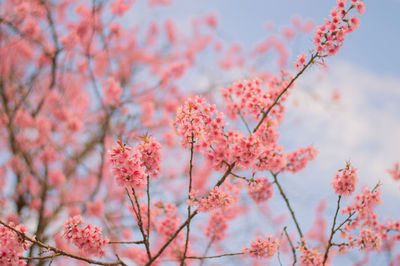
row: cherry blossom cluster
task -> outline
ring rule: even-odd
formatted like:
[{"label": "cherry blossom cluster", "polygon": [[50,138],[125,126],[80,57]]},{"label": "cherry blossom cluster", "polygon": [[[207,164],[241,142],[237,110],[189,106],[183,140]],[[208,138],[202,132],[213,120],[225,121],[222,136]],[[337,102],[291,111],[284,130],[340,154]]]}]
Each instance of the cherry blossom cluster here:
[{"label": "cherry blossom cluster", "polygon": [[358,181],[357,177],[356,168],[352,167],[350,163],[347,163],[345,168],[338,170],[338,171],[333,179],[332,184],[336,194],[346,196],[351,195],[355,190],[357,181]]},{"label": "cherry blossom cluster", "polygon": [[[230,86],[221,89],[221,94],[225,102],[225,109],[228,117],[234,120],[237,119],[238,115],[245,117],[252,115],[253,118],[258,119],[267,109],[271,107],[274,102],[282,91],[288,84],[291,78],[288,72],[282,71],[280,76],[272,76],[267,79],[268,90],[263,89],[263,82],[259,79],[236,81]],[[282,109],[276,108],[276,115],[281,116]],[[281,102],[285,102],[285,97],[281,98]]]},{"label": "cherry blossom cluster", "polygon": [[248,193],[253,200],[257,203],[261,203],[266,201],[272,197],[273,192],[273,188],[271,183],[265,178],[258,178],[253,181],[255,182],[250,182],[248,185]]},{"label": "cherry blossom cluster", "polygon": [[159,177],[160,173],[161,165],[161,146],[157,140],[153,137],[148,137],[150,136],[145,135],[142,141],[137,144],[137,148],[138,150],[141,154],[141,159],[146,169],[147,174],[154,178],[155,178]]},{"label": "cherry blossom cluster", "polygon": [[[19,257],[22,256],[23,251],[28,249],[31,245],[31,243],[27,241],[20,237],[17,233],[10,229],[4,226],[0,225],[0,265],[10,266],[19,265],[26,265],[26,262],[20,259]],[[26,228],[22,224],[15,226],[12,224],[8,224],[14,228],[18,231],[22,233],[26,233]]]},{"label": "cherry blossom cluster", "polygon": [[114,106],[120,103],[120,98],[122,93],[122,89],[118,81],[117,81],[112,77],[111,77],[105,82],[104,83],[104,99],[103,101],[105,105],[110,106]]},{"label": "cherry blossom cluster", "polygon": [[[182,138],[182,144],[185,148],[193,141],[194,147],[205,155],[206,159],[210,162],[216,170],[226,170],[226,168],[234,163],[238,167],[244,169],[254,168],[261,171],[263,170],[277,172],[289,171],[296,172],[304,168],[309,161],[315,159],[316,151],[313,147],[301,148],[296,151],[289,153],[284,153],[282,148],[277,143],[278,136],[277,129],[278,123],[276,119],[281,118],[280,112],[284,109],[274,109],[271,113],[272,117],[260,126],[257,132],[247,135],[237,130],[229,129],[225,131],[225,122],[223,114],[216,110],[215,107],[207,103],[204,98],[197,96],[188,100],[178,109],[176,117],[173,123],[177,132]],[[278,96],[282,85],[277,79],[272,79],[268,95],[271,95]],[[247,85],[253,88],[260,85],[259,81],[255,80],[252,82],[247,82]],[[241,84],[244,82],[239,82],[233,87],[244,88],[237,84]],[[270,103],[271,105],[273,96],[271,96]],[[259,99],[255,95],[253,99]]]},{"label": "cherry blossom cluster", "polygon": [[303,54],[298,55],[296,62],[294,64],[295,69],[298,70],[299,70],[305,65],[307,57],[305,53],[301,53]]},{"label": "cherry blossom cluster", "polygon": [[388,172],[394,180],[400,180],[400,166],[399,162],[395,162],[394,167],[392,169],[388,169]]},{"label": "cherry blossom cluster", "polygon": [[[380,189],[369,190],[368,188],[364,188],[361,194],[357,194],[354,198],[355,202],[342,210],[342,213],[347,215],[352,218],[349,222],[345,224],[342,233],[342,237],[346,239],[349,247],[359,247],[362,249],[380,249],[382,242],[382,234],[385,230],[382,229],[386,228],[380,224],[378,220],[378,216],[374,209],[380,202]],[[352,235],[352,230],[359,230],[359,236]]]},{"label": "cherry blossom cluster", "polygon": [[218,209],[224,209],[235,203],[236,200],[234,196],[225,190],[218,186],[216,186],[206,196],[202,197],[199,196],[197,191],[192,191],[189,199],[188,204],[192,206],[197,206],[198,208],[197,210],[201,212],[207,212],[211,210]]},{"label": "cherry blossom cluster", "polygon": [[287,153],[286,156],[287,165],[285,170],[290,172],[295,173],[305,168],[308,162],[313,160],[315,159],[318,152],[318,150],[312,146],[307,146],[309,147],[301,147],[298,149],[292,152]]},{"label": "cherry blossom cluster", "polygon": [[134,148],[130,147],[118,140],[118,146],[115,146],[111,152],[110,151],[111,162],[113,166],[113,172],[116,178],[117,183],[121,186],[131,186],[134,188],[143,188],[146,184],[146,176],[150,176],[154,178],[158,177],[160,173],[161,163],[161,145],[152,137],[146,135],[142,137],[143,141],[138,142]]},{"label": "cherry blossom cluster", "polygon": [[230,86],[226,88],[221,88],[221,93],[224,99],[225,103],[225,108],[227,112],[228,117],[232,119],[236,119],[239,114],[245,117],[249,115],[253,115],[257,119],[263,110],[267,109],[267,104],[271,99],[272,96],[267,93],[262,87],[262,82],[258,79],[253,80],[248,80],[238,81],[234,83]]},{"label": "cherry blossom cluster", "polygon": [[259,237],[254,240],[250,242],[250,247],[245,247],[243,248],[243,252],[248,255],[255,258],[267,258],[272,256],[277,252],[280,245],[280,241],[279,239],[275,239],[271,236],[267,236],[266,239],[264,239]]},{"label": "cherry blossom cluster", "polygon": [[321,56],[331,55],[335,55],[343,44],[346,35],[351,32],[358,28],[359,24],[359,20],[356,15],[349,17],[351,18],[346,17],[351,9],[356,8],[359,14],[363,13],[365,8],[364,3],[360,0],[338,0],[336,5],[331,11],[330,15],[330,19],[326,19],[322,26],[317,27],[314,38],[313,42],[315,45],[315,51]]},{"label": "cherry blossom cluster", "polygon": [[163,213],[165,217],[161,219],[157,219],[156,224],[156,228],[160,235],[166,238],[170,237],[175,232],[179,225],[181,221],[180,217],[177,212],[177,208],[176,205],[170,203],[164,204],[161,201],[156,207],[160,210],[160,214]]},{"label": "cherry blossom cluster", "polygon": [[80,249],[85,254],[94,256],[101,257],[105,256],[105,248],[109,242],[107,238],[103,238],[102,231],[99,227],[89,224],[82,226],[84,219],[80,216],[74,216],[74,217],[67,219],[64,225],[64,235],[66,239],[70,241]]},{"label": "cherry blossom cluster", "polygon": [[184,147],[189,147],[193,144],[196,149],[203,150],[208,148],[213,139],[219,139],[223,138],[223,128],[225,125],[225,118],[223,113],[216,110],[215,106],[209,104],[203,97],[195,96],[196,97],[187,99],[183,105],[179,107],[176,113],[176,117],[172,124],[174,126],[178,135],[182,137],[182,141],[181,142]]},{"label": "cherry blossom cluster", "polygon": [[300,261],[301,265],[306,266],[323,265],[323,257],[321,253],[314,249],[304,247],[306,246],[304,245],[300,245],[297,247],[301,252]]},{"label": "cherry blossom cluster", "polygon": [[133,148],[128,146],[124,143],[119,140],[118,142],[118,146],[114,147],[112,151],[110,152],[111,162],[113,166],[113,173],[116,178],[117,185],[137,188],[144,188],[146,185],[146,173],[141,158],[141,154],[137,148]]},{"label": "cherry blossom cluster", "polygon": [[223,240],[227,235],[228,224],[227,223],[228,220],[226,214],[221,210],[210,211],[210,217],[208,221],[207,225],[205,229],[205,236],[212,240],[217,242]]}]

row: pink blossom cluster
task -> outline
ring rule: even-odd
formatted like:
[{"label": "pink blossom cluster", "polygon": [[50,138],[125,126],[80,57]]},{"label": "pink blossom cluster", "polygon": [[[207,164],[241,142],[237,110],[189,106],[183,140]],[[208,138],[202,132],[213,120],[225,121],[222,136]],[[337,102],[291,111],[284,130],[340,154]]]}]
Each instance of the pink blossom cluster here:
[{"label": "pink blossom cluster", "polygon": [[203,212],[208,212],[208,211],[221,208],[224,209],[235,203],[236,200],[231,194],[220,187],[216,186],[209,192],[207,196],[203,197],[199,197],[197,191],[192,191],[188,203],[189,205],[198,207],[198,211]]},{"label": "pink blossom cluster", "polygon": [[144,188],[146,185],[146,175],[145,168],[142,162],[141,158],[141,154],[137,148],[133,148],[128,146],[120,141],[118,141],[118,146],[114,147],[112,151],[110,152],[111,162],[113,166],[113,173],[116,178],[117,184],[121,186],[126,186],[136,188]]},{"label": "pink blossom cluster", "polygon": [[343,214],[351,214],[352,212],[356,212],[358,216],[357,218],[362,219],[366,219],[370,220],[370,219],[374,213],[373,208],[379,204],[380,204],[381,200],[380,198],[381,192],[379,188],[374,190],[369,190],[368,188],[364,188],[361,194],[357,194],[354,198],[355,202],[343,210]]},{"label": "pink blossom cluster", "polygon": [[[384,239],[388,239],[388,232],[394,231],[395,232],[400,233],[400,221],[398,220],[396,221],[389,221],[381,224],[382,238]],[[395,239],[400,241],[400,234],[398,234],[394,237],[397,238]]]},{"label": "pink blossom cluster", "polygon": [[336,194],[345,196],[350,195],[354,192],[356,187],[356,183],[358,182],[357,175],[356,171],[357,169],[351,166],[350,163],[346,163],[346,168],[338,170],[338,171],[333,179],[332,183],[331,183],[334,189]]},{"label": "pink blossom cluster", "polygon": [[225,101],[225,106],[228,116],[232,119],[236,119],[239,113],[245,117],[252,114],[256,118],[258,118],[263,109],[267,108],[267,103],[271,100],[271,96],[262,88],[262,82],[258,79],[254,79],[252,80],[248,80],[238,81],[234,83],[230,86],[226,88],[221,88],[221,93]]},{"label": "pink blossom cluster", "polygon": [[391,169],[386,170],[388,171],[388,172],[394,180],[400,180],[400,166],[399,162],[395,162],[394,167]]},{"label": "pink blossom cluster", "polygon": [[147,174],[154,178],[156,178],[160,175],[161,163],[161,147],[160,143],[154,138],[146,135],[143,137],[143,141],[138,143],[137,146],[138,151],[141,153],[141,159],[146,170]]},{"label": "pink blossom cluster", "polygon": [[307,57],[305,53],[301,53],[303,54],[298,55],[296,62],[294,64],[295,69],[298,70],[299,70],[305,65]]},{"label": "pink blossom cluster", "polygon": [[222,210],[217,210],[210,212],[210,217],[208,221],[207,225],[205,229],[205,236],[212,240],[216,242],[223,240],[227,235],[226,231],[227,231],[228,227],[227,220],[228,220],[225,214]]},{"label": "pink blossom cluster", "polygon": [[134,2],[134,0],[117,0],[113,2],[111,6],[111,13],[117,15],[121,16],[130,9]]},{"label": "pink blossom cluster", "polygon": [[157,219],[156,224],[156,228],[159,234],[164,237],[167,238],[171,236],[175,232],[179,225],[180,221],[180,217],[177,213],[177,209],[176,205],[170,203],[164,204],[160,202],[158,208],[161,209],[164,214],[165,217],[161,219]]},{"label": "pink blossom cluster", "polygon": [[245,247],[243,248],[243,252],[248,255],[255,258],[267,258],[272,256],[277,252],[280,245],[280,243],[279,239],[275,239],[274,240],[272,236],[267,236],[265,240],[259,237],[252,241],[251,240],[250,246],[249,248]]},{"label": "pink blossom cluster", "polygon": [[108,238],[103,238],[101,229],[99,227],[89,224],[85,226],[81,226],[84,221],[81,216],[74,216],[74,217],[67,219],[64,225],[64,235],[66,239],[70,241],[80,249],[85,254],[94,256],[101,257],[105,256],[105,250],[104,250],[108,243]]},{"label": "pink blossom cluster", "polygon": [[[247,135],[237,130],[229,129],[225,132],[225,122],[223,114],[215,110],[214,106],[210,105],[201,97],[197,96],[188,100],[178,109],[176,117],[173,123],[177,132],[182,138],[182,146],[187,147],[193,141],[196,150],[202,152],[216,170],[224,170],[234,162],[237,168],[248,169],[253,166],[256,170],[264,171],[262,170],[278,172],[287,171],[295,172],[304,168],[307,162],[315,158],[316,151],[313,147],[303,148],[287,154],[283,152],[283,148],[276,143],[279,136],[277,132],[278,122],[276,119],[280,119],[283,108],[274,108],[271,112],[271,116],[258,128],[257,132]],[[276,98],[282,85],[277,79],[272,79],[271,84],[272,88],[267,95],[273,94]],[[261,85],[258,81],[254,80],[243,87],[237,84],[232,87],[241,88],[248,86],[258,91],[256,87]],[[262,108],[256,113],[260,116]],[[272,95],[269,103],[272,104]],[[254,99],[260,98],[254,95]]]},{"label": "pink blossom cluster", "polygon": [[[362,249],[380,249],[382,242],[382,238],[385,232],[386,227],[379,223],[377,214],[374,209],[380,202],[380,189],[370,190],[366,188],[361,192],[363,193],[355,195],[355,202],[342,210],[343,214],[354,217],[345,225],[342,231],[342,237],[348,241],[349,247],[359,247]],[[353,235],[352,230],[359,230],[359,236]]]},{"label": "pink blossom cluster", "polygon": [[290,172],[295,173],[305,168],[308,162],[315,159],[318,152],[318,150],[311,146],[307,146],[309,147],[301,147],[298,149],[294,151],[287,153],[286,156],[287,165],[285,170]]},{"label": "pink blossom cluster", "polygon": [[[268,80],[268,90],[263,89],[263,82],[259,79],[236,81],[230,86],[221,89],[221,93],[225,101],[225,109],[229,118],[233,119],[237,119],[238,115],[245,117],[252,115],[256,120],[270,107],[281,92],[289,83],[290,77],[286,71],[282,71],[281,76],[271,76]],[[285,97],[281,98],[281,102],[285,101]],[[281,112],[275,110],[276,115]]]},{"label": "pink blossom cluster", "polygon": [[354,8],[358,10],[359,14],[363,13],[365,8],[364,3],[360,0],[338,0],[336,5],[331,11],[330,15],[330,19],[326,19],[323,25],[316,28],[313,44],[315,44],[315,51],[321,56],[331,55],[335,55],[343,44],[346,35],[351,32],[358,28],[359,24],[359,20],[356,15],[349,18],[347,16],[350,10]]},{"label": "pink blossom cluster", "polygon": [[213,139],[222,139],[224,134],[223,129],[225,125],[225,118],[222,112],[216,110],[215,106],[208,104],[205,99],[197,95],[196,97],[187,99],[183,105],[179,107],[176,113],[176,117],[172,124],[174,126],[178,135],[182,137],[182,145],[185,147],[190,147],[192,143],[197,150],[203,150],[208,148]]},{"label": "pink blossom cluster", "polygon": [[[20,259],[19,257],[22,256],[23,251],[28,249],[30,247],[31,243],[27,241],[20,237],[17,233],[10,229],[4,226],[0,225],[0,265],[8,266],[21,265],[26,265],[26,262]],[[15,226],[12,224],[8,224],[14,228],[18,231],[22,233],[26,233],[26,228],[22,224]]]},{"label": "pink blossom cluster", "polygon": [[105,82],[104,83],[104,104],[108,106],[114,106],[120,103],[120,98],[122,93],[122,89],[118,81],[117,81],[112,77],[111,77]]},{"label": "pink blossom cluster", "polygon": [[362,249],[370,249],[375,250],[379,249],[382,245],[382,235],[371,228],[366,227],[361,229],[359,237],[358,236],[355,240],[354,246],[358,246]]},{"label": "pink blossom cluster", "polygon": [[255,182],[250,182],[248,185],[248,193],[253,200],[257,203],[261,203],[266,201],[272,197],[273,191],[273,187],[271,183],[265,178],[258,178],[253,181]]},{"label": "pink blossom cluster", "polygon": [[304,245],[299,245],[297,248],[301,251],[300,262],[300,263],[302,266],[306,266],[323,265],[323,257],[321,253],[314,249],[304,247],[306,246]]}]

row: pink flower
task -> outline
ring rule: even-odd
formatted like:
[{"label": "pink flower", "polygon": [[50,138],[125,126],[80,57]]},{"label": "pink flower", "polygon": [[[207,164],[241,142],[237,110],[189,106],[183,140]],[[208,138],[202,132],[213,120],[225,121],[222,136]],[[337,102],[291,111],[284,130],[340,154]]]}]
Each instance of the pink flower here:
[{"label": "pink flower", "polygon": [[[336,5],[331,11],[330,19],[326,19],[322,26],[317,27],[314,37],[315,51],[319,53],[320,56],[334,55],[340,48],[342,46],[345,39],[344,37],[350,32],[358,28],[359,23],[359,19],[355,16],[351,17],[349,20],[347,17],[348,13],[348,0],[338,0]],[[359,0],[354,0],[350,5],[356,6],[357,9],[360,15],[364,12],[364,4]],[[351,24],[349,27],[348,23],[350,19]]]},{"label": "pink flower", "polygon": [[88,210],[88,214],[92,216],[94,216],[101,217],[104,213],[104,207],[103,203],[100,199],[93,202],[87,202],[86,205]]},{"label": "pink flower", "polygon": [[296,62],[294,64],[294,68],[295,66],[296,70],[300,70],[305,64],[307,57],[305,54],[306,53],[301,53],[303,54],[298,55]]},{"label": "pink flower", "polygon": [[116,0],[112,3],[111,8],[111,13],[114,14],[121,16],[127,11],[129,10],[133,3],[133,1],[131,0]]},{"label": "pink flower", "polygon": [[143,140],[144,141],[138,143],[137,145],[137,149],[141,154],[141,160],[146,170],[147,175],[149,175],[154,178],[156,178],[159,176],[161,167],[161,145],[157,142],[155,138],[151,137],[150,138],[147,134],[142,138]]},{"label": "pink flower", "polygon": [[243,252],[248,255],[255,258],[267,258],[272,256],[277,252],[280,245],[280,243],[279,239],[274,239],[270,236],[268,236],[265,240],[259,237],[252,241],[251,240],[250,246],[249,248],[245,247],[243,248]]},{"label": "pink flower", "polygon": [[208,221],[205,231],[205,236],[206,236],[210,239],[212,239],[217,242],[220,241],[225,238],[227,234],[226,231],[228,229],[227,218],[221,210],[217,210],[212,212]]},{"label": "pink flower", "polygon": [[387,170],[390,175],[391,175],[394,180],[400,180],[400,167],[399,162],[395,162],[394,167],[395,168],[389,169]]},{"label": "pink flower", "polygon": [[190,199],[188,203],[193,206],[198,206],[198,211],[203,212],[208,212],[208,211],[220,208],[224,209],[226,208],[235,202],[235,198],[230,194],[224,191],[222,188],[218,187],[213,187],[215,188],[211,190],[207,196],[203,197],[197,197],[196,194],[197,194],[195,190],[191,194]]},{"label": "pink flower", "polygon": [[88,224],[85,226],[81,226],[85,220],[80,216],[74,216],[66,221],[64,225],[64,235],[66,239],[70,241],[86,254],[95,256],[100,257],[105,256],[105,250],[104,250],[108,243],[108,238],[103,238],[101,229],[99,227]]},{"label": "pink flower", "polygon": [[301,265],[305,266],[309,266],[322,265],[323,263],[323,255],[316,250],[309,248],[305,248],[305,246],[303,245],[301,245],[298,247],[301,252],[300,261]]},{"label": "pink flower", "polygon": [[254,182],[250,183],[248,187],[248,193],[253,200],[257,203],[260,203],[266,201],[272,197],[273,189],[272,185],[268,180],[268,179],[257,178]]},{"label": "pink flower", "polygon": [[51,185],[58,188],[65,182],[65,177],[61,170],[59,169],[55,169],[57,170],[50,171],[49,174],[49,179],[50,185]]},{"label": "pink flower", "polygon": [[131,186],[135,188],[144,188],[146,185],[146,175],[145,168],[142,162],[141,157],[141,152],[136,148],[127,147],[125,143],[124,144],[120,141],[118,141],[119,146],[112,148],[114,149],[110,152],[111,162],[113,166],[113,172],[116,179],[118,185],[123,186]]},{"label": "pink flower", "polygon": [[351,166],[350,163],[346,163],[346,168],[338,170],[331,184],[332,184],[336,194],[345,196],[350,195],[355,191],[355,187],[358,180],[357,177],[356,169]]},{"label": "pink flower", "polygon": [[[25,261],[19,259],[20,256],[22,256],[23,251],[28,249],[30,247],[31,243],[18,236],[18,234],[10,229],[1,225],[0,226],[0,265],[14,266],[15,265],[26,265]],[[17,226],[13,226],[15,225],[11,223],[9,225],[17,230],[22,233],[26,233],[25,227],[21,224]]]},{"label": "pink flower", "polygon": [[122,93],[122,89],[120,86],[119,82],[118,82],[112,77],[111,77],[105,82],[104,83],[104,104],[109,106],[113,106],[117,105],[120,101],[120,97]]}]

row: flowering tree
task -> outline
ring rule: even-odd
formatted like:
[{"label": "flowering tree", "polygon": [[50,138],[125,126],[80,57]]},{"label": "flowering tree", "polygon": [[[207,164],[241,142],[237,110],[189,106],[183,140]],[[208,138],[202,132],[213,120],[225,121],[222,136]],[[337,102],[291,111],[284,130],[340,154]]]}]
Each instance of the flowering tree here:
[{"label": "flowering tree", "polygon": [[[400,222],[380,219],[374,209],[380,202],[380,187],[358,189],[356,168],[349,162],[332,177],[332,192],[337,194],[336,211],[328,217],[322,214],[324,206],[320,205],[311,231],[305,233],[279,177],[286,172],[295,173],[303,169],[318,153],[312,145],[288,152],[279,142],[279,126],[284,116],[286,100],[304,72],[323,63],[339,51],[347,35],[356,30],[365,7],[361,0],[339,0],[323,24],[314,29],[313,48],[297,56],[292,68],[286,45],[295,35],[313,30],[313,24],[296,18],[292,27],[284,29],[282,36],[269,36],[249,51],[236,43],[226,43],[217,33],[217,19],[213,13],[193,18],[189,31],[184,31],[173,19],[158,19],[145,23],[127,25],[126,15],[137,7],[133,0],[85,1],[3,0],[0,14],[0,145],[0,265],[85,263],[103,265],[157,265],[168,263],[183,265],[213,263],[226,259],[242,264],[286,263],[305,265],[329,265],[334,258],[361,250],[364,262],[372,251],[390,253],[393,266],[400,264],[400,254],[396,254],[396,244],[400,237]],[[247,215],[252,209],[268,215],[267,220],[273,225],[270,231],[258,227],[256,234],[244,226],[240,232],[248,243],[243,247],[227,244],[235,237],[228,232],[237,219]],[[271,197],[281,197],[290,219],[282,219],[266,209]],[[278,54],[277,71],[267,70],[260,60],[272,49]],[[172,4],[170,0],[148,0],[150,9]],[[197,83],[199,77],[208,78],[209,87],[200,89]],[[400,176],[398,162],[389,173],[397,180]],[[203,68],[218,70],[218,80],[213,79]],[[244,76],[234,76],[234,69],[243,69]],[[222,85],[223,79],[231,81]]]}]

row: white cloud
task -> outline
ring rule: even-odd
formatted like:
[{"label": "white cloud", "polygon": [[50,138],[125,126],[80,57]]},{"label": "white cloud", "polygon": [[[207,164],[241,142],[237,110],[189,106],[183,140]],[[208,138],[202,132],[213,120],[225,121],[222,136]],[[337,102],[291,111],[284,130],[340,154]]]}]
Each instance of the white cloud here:
[{"label": "white cloud", "polygon": [[[393,182],[386,171],[394,162],[400,160],[400,78],[382,76],[346,62],[339,62],[332,65],[322,80],[317,81],[315,73],[307,73],[294,89],[292,98],[300,103],[296,108],[289,108],[288,116],[282,128],[282,142],[294,148],[312,143],[320,150],[319,156],[306,172],[316,174],[323,183],[330,181],[336,170],[344,166],[346,160],[350,160],[359,170],[360,183],[372,186],[379,180],[383,183],[383,192],[400,199],[400,182]],[[341,99],[339,103],[333,103],[331,99],[332,91],[336,88],[341,92]]]}]

